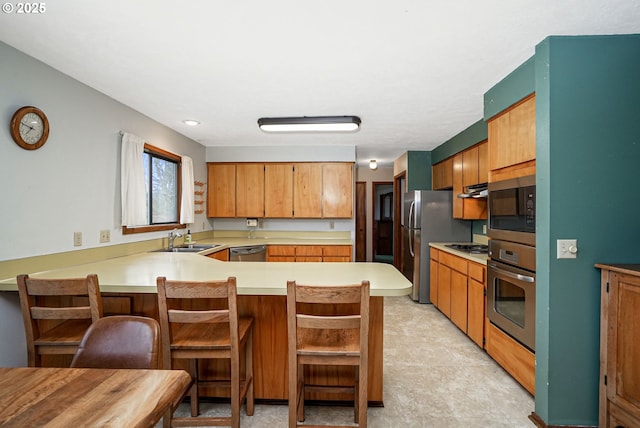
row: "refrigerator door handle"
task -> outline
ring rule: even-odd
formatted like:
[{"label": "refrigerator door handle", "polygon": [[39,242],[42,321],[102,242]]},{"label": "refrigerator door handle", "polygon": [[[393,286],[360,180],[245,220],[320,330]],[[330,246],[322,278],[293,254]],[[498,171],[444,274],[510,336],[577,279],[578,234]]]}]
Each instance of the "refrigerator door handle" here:
[{"label": "refrigerator door handle", "polygon": [[413,218],[414,214],[415,201],[412,201],[410,207],[408,219],[409,246],[409,250],[412,258],[415,258],[413,238],[414,233],[413,228],[414,230],[414,222]]}]

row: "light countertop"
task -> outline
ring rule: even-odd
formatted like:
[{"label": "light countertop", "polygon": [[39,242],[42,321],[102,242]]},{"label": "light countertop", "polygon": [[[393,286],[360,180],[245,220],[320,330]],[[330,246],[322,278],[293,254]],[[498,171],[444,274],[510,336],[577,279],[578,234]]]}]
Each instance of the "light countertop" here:
[{"label": "light countertop", "polygon": [[[286,262],[280,263],[258,262],[223,262],[193,253],[148,252],[30,274],[34,277],[56,278],[81,277],[91,274],[98,274],[101,292],[126,293],[156,293],[156,277],[165,276],[170,279],[201,281],[215,279],[223,279],[233,275],[237,278],[238,294],[245,295],[286,295],[286,284],[288,280],[295,280],[301,284],[317,285],[328,284],[352,284],[367,280],[371,281],[371,296],[402,296],[411,293],[412,285],[393,265],[381,263],[347,263],[335,262],[302,263]],[[17,286],[15,277],[0,281],[0,291],[17,291]],[[235,241],[228,241],[223,244],[229,246],[240,245]],[[216,240],[207,240],[198,243],[212,243]],[[260,239],[251,239],[252,243]]]},{"label": "light countertop", "polygon": [[[486,254],[471,254],[466,252],[453,249],[446,246],[447,244],[451,244],[454,242],[440,242],[442,243],[434,242],[430,242],[429,246],[452,254],[483,265],[487,265],[488,255]],[[477,244],[474,242],[469,242],[469,244]],[[460,244],[460,242],[456,242],[454,243]]]}]

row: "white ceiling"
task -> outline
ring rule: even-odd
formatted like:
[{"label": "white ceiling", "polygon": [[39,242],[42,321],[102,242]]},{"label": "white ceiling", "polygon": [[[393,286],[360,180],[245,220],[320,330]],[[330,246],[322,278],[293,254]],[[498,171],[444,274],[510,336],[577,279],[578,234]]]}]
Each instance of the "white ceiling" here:
[{"label": "white ceiling", "polygon": [[[40,15],[0,14],[0,40],[36,58],[206,146],[343,145],[355,146],[359,165],[374,158],[386,166],[406,150],[431,150],[483,117],[483,94],[534,53],[535,45],[550,35],[640,33],[640,2],[636,0],[418,0],[230,1],[196,0],[182,2],[161,0],[111,1],[68,1],[46,2],[46,12]],[[358,115],[363,121],[360,132],[340,134],[266,134],[258,129],[257,119],[264,116]],[[196,118],[202,125],[190,128],[181,121]]]}]

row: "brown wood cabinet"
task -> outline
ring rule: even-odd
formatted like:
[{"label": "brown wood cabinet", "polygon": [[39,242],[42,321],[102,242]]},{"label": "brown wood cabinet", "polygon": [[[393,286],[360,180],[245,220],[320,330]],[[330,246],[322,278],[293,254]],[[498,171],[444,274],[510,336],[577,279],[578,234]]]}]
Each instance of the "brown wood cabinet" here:
[{"label": "brown wood cabinet", "polygon": [[488,354],[531,394],[535,396],[535,356],[534,354],[491,323],[488,323],[486,334],[486,349]]},{"label": "brown wood cabinet", "polygon": [[484,348],[485,340],[486,306],[485,290],[486,286],[486,267],[482,265],[444,251],[440,251],[434,248],[430,248],[430,301],[457,326],[463,331],[479,346]]},{"label": "brown wood cabinet", "polygon": [[227,249],[223,249],[225,250],[218,251],[214,253],[207,255],[207,257],[223,261],[229,261],[229,250]]},{"label": "brown wood cabinet", "polygon": [[214,164],[210,163],[207,165],[208,171],[207,202],[207,217],[236,217],[236,164]]},{"label": "brown wood cabinet", "polygon": [[265,164],[265,188],[264,193],[265,203],[265,212],[264,216],[267,218],[293,218],[293,164]]},{"label": "brown wood cabinet", "polygon": [[450,157],[432,166],[432,189],[437,190],[448,189],[453,187],[453,157]]},{"label": "brown wood cabinet", "polygon": [[352,259],[352,245],[267,245],[267,262],[350,262]]},{"label": "brown wood cabinet", "polygon": [[640,376],[638,361],[640,357],[640,306],[640,265],[603,265],[599,264],[595,266],[601,268],[601,292],[600,397],[599,426],[603,428],[626,427],[640,427]]},{"label": "brown wood cabinet", "polygon": [[487,219],[487,202],[486,198],[458,198],[457,195],[464,192],[465,187],[487,182],[486,169],[486,161],[487,143],[483,142],[457,154],[453,158],[453,217],[461,219]]},{"label": "brown wood cabinet", "polygon": [[261,163],[257,164],[249,163],[236,164],[236,217],[265,217],[265,165]]},{"label": "brown wood cabinet", "polygon": [[535,94],[532,94],[488,121],[488,133],[489,149],[488,153],[489,169],[489,182],[497,181],[510,178],[535,174],[536,145],[535,141],[536,137]]},{"label": "brown wood cabinet", "polygon": [[269,218],[352,218],[354,185],[353,176],[353,164],[345,162],[330,163],[208,163],[208,189],[207,212],[208,217]]}]

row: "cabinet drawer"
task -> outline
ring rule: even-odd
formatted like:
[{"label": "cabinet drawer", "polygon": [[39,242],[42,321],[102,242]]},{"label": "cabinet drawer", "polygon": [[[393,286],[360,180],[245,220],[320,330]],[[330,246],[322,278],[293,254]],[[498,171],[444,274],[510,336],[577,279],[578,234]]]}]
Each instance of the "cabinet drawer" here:
[{"label": "cabinet drawer", "polygon": [[296,253],[296,248],[297,247],[293,246],[268,245],[267,248],[267,256],[289,256],[294,257]]},{"label": "cabinet drawer", "polygon": [[324,246],[322,250],[323,256],[328,257],[326,256],[337,257],[350,257],[352,252],[351,246],[347,245],[332,245],[330,246]]},{"label": "cabinet drawer", "polygon": [[445,252],[441,252],[439,256],[439,260],[441,264],[444,264],[457,271],[467,276],[467,272],[468,262],[464,259]]},{"label": "cabinet drawer", "polygon": [[304,256],[302,257],[309,256],[317,256],[321,257],[323,255],[322,248],[321,246],[305,245],[301,246],[296,246],[296,250],[295,253],[297,257]]},{"label": "cabinet drawer", "polygon": [[430,248],[430,259],[434,261],[438,261],[439,252],[438,250],[434,248]]},{"label": "cabinet drawer", "polygon": [[485,270],[484,266],[474,263],[468,263],[469,277],[481,283],[485,283]]}]

